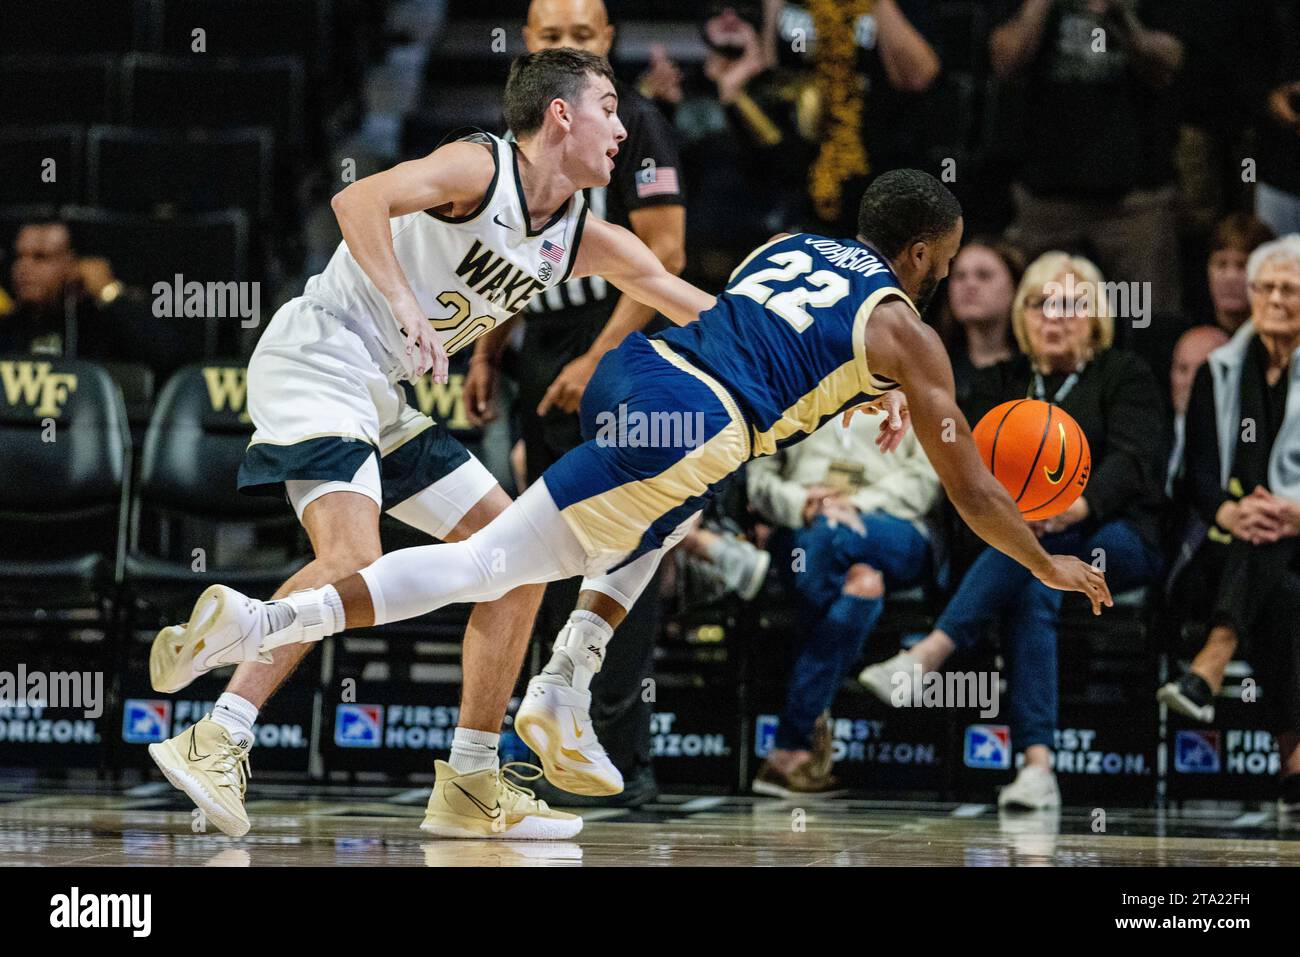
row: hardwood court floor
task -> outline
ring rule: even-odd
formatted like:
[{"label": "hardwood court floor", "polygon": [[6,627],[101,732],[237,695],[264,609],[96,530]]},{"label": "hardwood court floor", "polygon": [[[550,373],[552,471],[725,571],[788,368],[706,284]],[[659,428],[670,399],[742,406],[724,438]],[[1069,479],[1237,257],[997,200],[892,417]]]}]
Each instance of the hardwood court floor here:
[{"label": "hardwood court floor", "polygon": [[188,803],[166,784],[150,783],[126,790],[49,791],[36,793],[11,785],[0,789],[0,865],[153,866],[495,866],[662,865],[801,866],[928,865],[984,866],[1211,865],[1300,865],[1300,821],[1279,818],[1273,808],[1223,804],[1164,811],[1109,809],[1104,833],[1093,832],[1092,808],[1068,808],[1057,814],[1005,814],[990,805],[842,800],[794,803],[765,798],[667,796],[643,810],[587,810],[584,832],[573,842],[431,841],[418,828],[428,790],[305,788],[263,784],[249,806],[254,829],[242,839],[192,832]]}]

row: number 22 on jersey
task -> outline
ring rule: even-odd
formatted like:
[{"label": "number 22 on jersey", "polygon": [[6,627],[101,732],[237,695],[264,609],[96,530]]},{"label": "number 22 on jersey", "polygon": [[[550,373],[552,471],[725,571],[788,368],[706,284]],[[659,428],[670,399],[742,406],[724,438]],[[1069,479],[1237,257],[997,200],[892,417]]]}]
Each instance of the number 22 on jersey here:
[{"label": "number 22 on jersey", "polygon": [[[839,273],[831,270],[812,271],[813,263],[810,255],[797,249],[772,254],[767,260],[780,265],[756,271],[729,288],[728,292],[749,297],[789,323],[796,332],[802,333],[814,321],[807,308],[825,308],[833,305],[849,293],[849,280]],[[777,293],[766,283],[787,282],[807,274],[805,284]]]}]

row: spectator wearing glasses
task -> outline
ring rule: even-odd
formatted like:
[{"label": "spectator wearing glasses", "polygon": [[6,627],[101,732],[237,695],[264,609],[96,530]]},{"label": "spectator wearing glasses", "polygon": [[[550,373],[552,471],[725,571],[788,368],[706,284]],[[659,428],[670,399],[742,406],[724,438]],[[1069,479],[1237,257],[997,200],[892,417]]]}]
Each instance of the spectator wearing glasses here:
[{"label": "spectator wearing glasses", "polygon": [[1258,247],[1246,264],[1252,315],[1227,344],[1211,353],[1192,386],[1186,421],[1186,483],[1190,499],[1209,529],[1203,543],[1173,584],[1174,604],[1190,618],[1204,618],[1209,628],[1207,638],[1184,677],[1161,688],[1156,697],[1172,709],[1207,724],[1214,719],[1213,697],[1221,688],[1227,664],[1240,652],[1251,661],[1261,688],[1260,700],[1268,725],[1278,737],[1282,758],[1281,802],[1284,810],[1300,810],[1300,547],[1300,414],[1291,398],[1300,371],[1300,235],[1292,234]]},{"label": "spectator wearing glasses", "polygon": [[[1113,346],[1114,320],[1102,290],[1102,274],[1089,260],[1052,251],[1032,262],[1022,279],[1012,309],[1013,327],[1022,355],[981,371],[965,411],[972,422],[999,403],[1028,396],[1054,402],[1074,417],[1089,440],[1093,470],[1085,493],[1067,511],[1050,519],[1029,523],[1049,553],[1076,555],[1089,562],[1101,561],[1114,594],[1150,584],[1160,576],[1159,523],[1166,456],[1166,428],[1159,413],[1164,404],[1154,377],[1139,357]],[[985,546],[961,580],[932,632],[912,648],[861,672],[858,682],[892,706],[896,674],[937,671],[954,652],[975,649],[989,625],[997,622],[1006,666],[1013,745],[1025,756],[1016,780],[999,794],[999,806],[1039,810],[1059,806],[1060,797],[1051,763],[1057,715],[1056,639],[1060,597],[999,551]]]}]

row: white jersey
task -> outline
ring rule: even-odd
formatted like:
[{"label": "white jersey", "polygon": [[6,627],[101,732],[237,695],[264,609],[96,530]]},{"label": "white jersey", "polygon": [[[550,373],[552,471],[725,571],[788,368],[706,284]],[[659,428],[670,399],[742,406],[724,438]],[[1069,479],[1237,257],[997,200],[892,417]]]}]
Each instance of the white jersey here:
[{"label": "white jersey", "polygon": [[[537,294],[563,283],[572,272],[587,210],[581,191],[577,193],[540,229],[533,231],[515,157],[516,146],[480,130],[461,138],[490,145],[496,170],[480,206],[463,217],[448,216],[427,210],[393,218],[390,223],[395,257],[449,356],[474,341],[477,337],[520,312]],[[324,270],[307,282],[303,296],[351,322],[363,335],[371,333],[392,357],[403,355],[404,334],[386,301],[342,241]]]}]

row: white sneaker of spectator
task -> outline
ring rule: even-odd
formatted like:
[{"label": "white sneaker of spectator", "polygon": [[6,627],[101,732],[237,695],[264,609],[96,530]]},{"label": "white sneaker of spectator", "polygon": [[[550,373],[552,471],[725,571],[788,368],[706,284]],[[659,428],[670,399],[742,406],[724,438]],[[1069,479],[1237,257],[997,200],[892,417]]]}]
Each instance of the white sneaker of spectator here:
[{"label": "white sneaker of spectator", "polygon": [[858,682],[867,690],[886,704],[895,707],[911,707],[915,680],[914,666],[919,662],[905,650],[884,661],[869,666],[862,670],[858,676]]},{"label": "white sneaker of spectator", "polygon": [[723,593],[732,593],[748,602],[758,595],[766,579],[770,564],[770,554],[746,541],[728,534],[718,534],[710,545],[708,558],[691,556],[688,560],[695,570]]},{"label": "white sneaker of spectator", "polygon": [[998,807],[1032,810],[1043,810],[1060,807],[1061,801],[1059,789],[1055,775],[1051,770],[1038,765],[1024,765],[1012,783],[1002,788],[998,798]]}]

